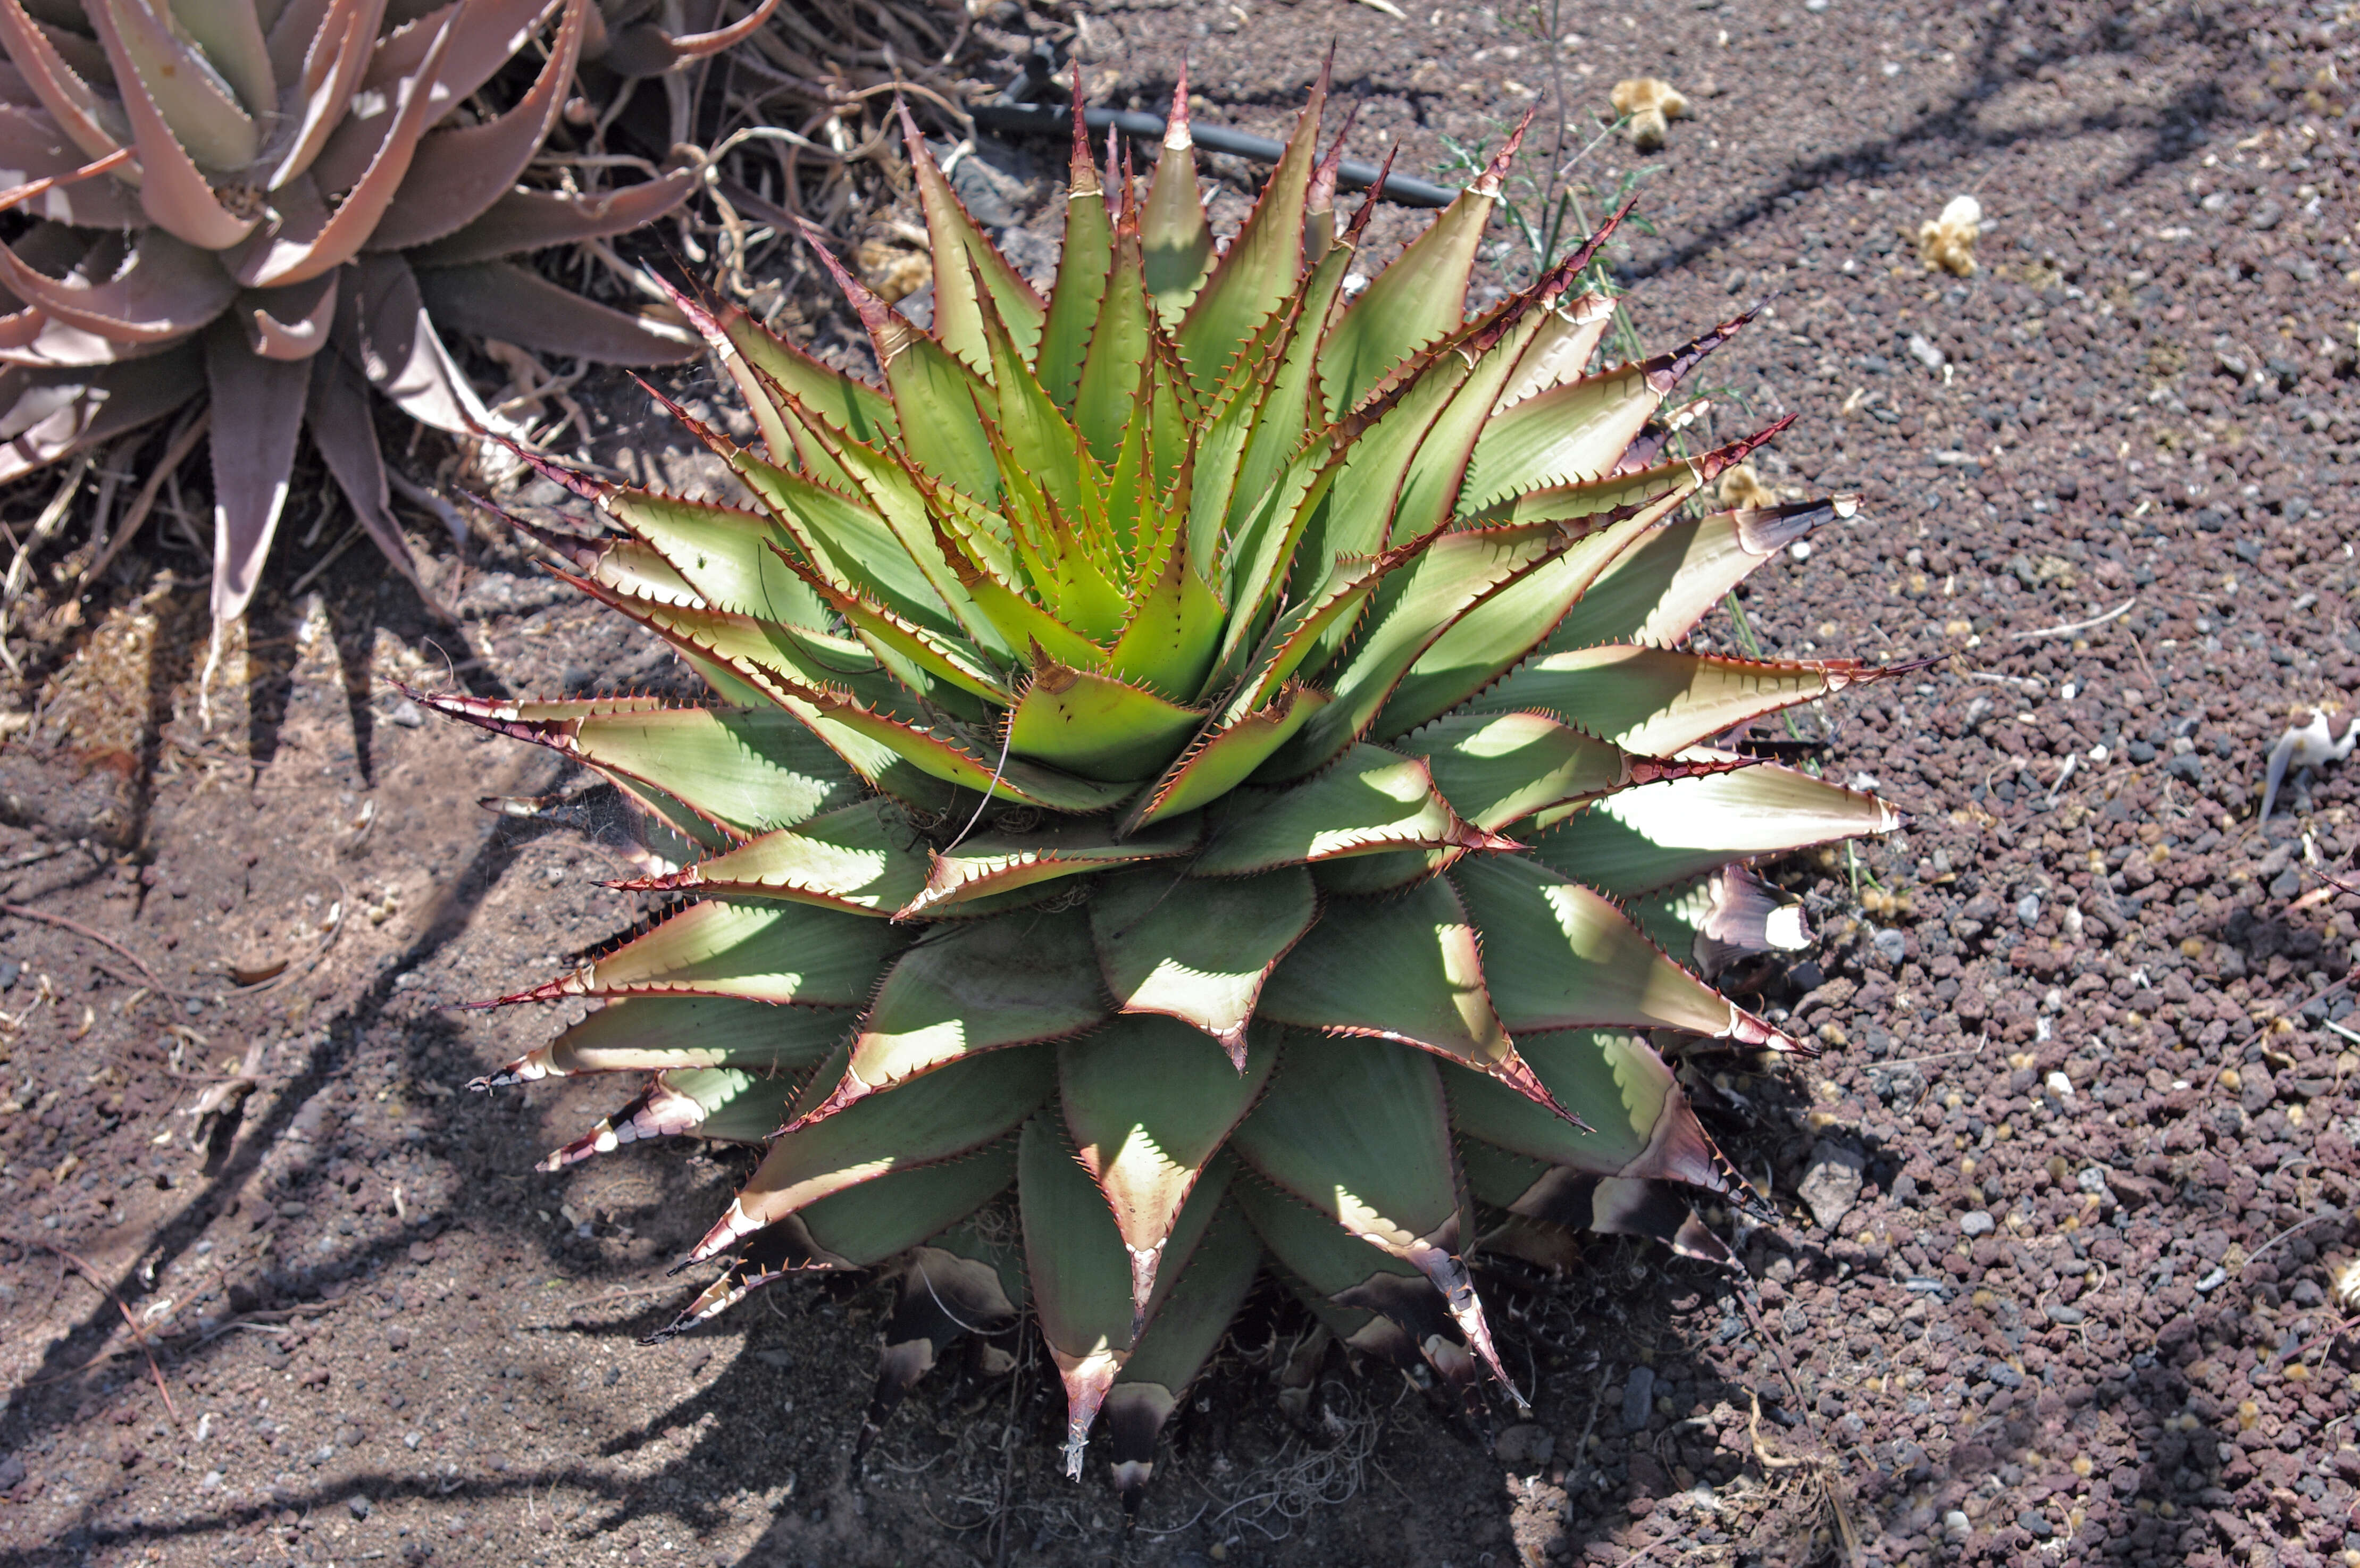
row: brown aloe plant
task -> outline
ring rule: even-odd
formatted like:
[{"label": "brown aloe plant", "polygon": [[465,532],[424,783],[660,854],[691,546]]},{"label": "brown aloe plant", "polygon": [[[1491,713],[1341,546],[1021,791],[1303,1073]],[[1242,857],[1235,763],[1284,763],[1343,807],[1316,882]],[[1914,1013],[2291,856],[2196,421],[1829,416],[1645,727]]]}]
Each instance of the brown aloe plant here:
[{"label": "brown aloe plant", "polygon": [[640,1075],[626,1105],[548,1160],[552,1171],[636,1139],[683,1134],[759,1146],[759,1166],[683,1262],[715,1269],[671,1334],[795,1272],[890,1267],[902,1282],[870,1427],[961,1333],[1033,1322],[1066,1388],[1069,1466],[1103,1416],[1120,1488],[1135,1499],[1164,1423],[1265,1265],[1354,1351],[1462,1388],[1504,1371],[1469,1262],[1486,1243],[1532,1248],[1578,1229],[1647,1236],[1707,1260],[1728,1258],[1689,1203],[1734,1185],[1660,1051],[1798,1049],[1709,981],[1730,964],[1806,941],[1797,907],[1748,867],[1756,857],[1893,828],[1885,801],[1739,752],[1731,737],[1754,720],[1888,673],[1852,660],[1743,659],[1694,648],[1691,629],[1764,560],[1852,506],[1848,498],[1715,512],[1688,503],[1785,423],[1707,454],[1667,452],[1666,400],[1743,318],[1655,357],[1595,365],[1609,304],[1573,289],[1603,232],[1526,289],[1469,320],[1468,281],[1511,148],[1364,289],[1347,291],[1368,214],[1338,223],[1338,148],[1317,154],[1323,82],[1247,223],[1223,250],[1205,225],[1181,90],[1151,188],[1096,166],[1077,126],[1055,287],[1044,299],[980,234],[905,120],[937,281],[931,330],[894,313],[827,258],[874,343],[877,381],[820,364],[745,315],[681,301],[742,390],[759,439],[746,446],[687,423],[745,482],[743,508],[614,485],[543,463],[602,522],[597,533],[538,530],[579,591],[667,638],[712,688],[710,701],[423,698],[447,715],[574,757],[644,807],[683,864],[617,885],[665,897],[662,919],[506,1002],[594,1000],[596,1011],[476,1086],[596,1073]]},{"label": "brown aloe plant", "polygon": [[[628,231],[676,207],[694,189],[694,167],[594,195],[519,184],[557,123],[582,59],[602,52],[619,75],[650,74],[732,42],[769,15],[771,0],[730,29],[675,38],[624,0],[604,11],[584,0],[0,0],[0,481],[12,478],[204,397],[210,401],[214,513],[213,608],[216,627],[244,611],[278,524],[300,435],[306,429],[360,524],[396,567],[415,583],[418,570],[388,507],[388,482],[372,418],[372,389],[420,422],[460,436],[504,428],[470,388],[445,343],[453,332],[490,335],[531,350],[642,366],[690,357],[700,344],[677,324],[604,307],[504,258],[523,251]],[[539,69],[506,109],[486,110],[476,95],[548,27]]]}]

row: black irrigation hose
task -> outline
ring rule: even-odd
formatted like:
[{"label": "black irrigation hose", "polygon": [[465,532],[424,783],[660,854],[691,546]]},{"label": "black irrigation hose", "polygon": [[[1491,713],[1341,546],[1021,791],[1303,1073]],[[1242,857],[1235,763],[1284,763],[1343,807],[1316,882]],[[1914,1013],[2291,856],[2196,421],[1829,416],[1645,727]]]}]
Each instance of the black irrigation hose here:
[{"label": "black irrigation hose", "polygon": [[[999,133],[1071,136],[1071,109],[1065,106],[988,102],[972,107],[973,119],[979,127]],[[1194,143],[1207,149],[1274,165],[1284,150],[1279,141],[1193,122],[1189,130]],[[1085,109],[1085,123],[1090,130],[1100,133],[1110,127],[1137,141],[1160,147],[1165,132],[1165,122],[1152,114],[1094,108]],[[1458,197],[1458,190],[1395,174],[1386,178],[1382,196],[1408,207],[1444,208]],[[1363,190],[1373,184],[1380,171],[1377,165],[1349,158],[1340,163],[1338,183],[1343,190]]]}]

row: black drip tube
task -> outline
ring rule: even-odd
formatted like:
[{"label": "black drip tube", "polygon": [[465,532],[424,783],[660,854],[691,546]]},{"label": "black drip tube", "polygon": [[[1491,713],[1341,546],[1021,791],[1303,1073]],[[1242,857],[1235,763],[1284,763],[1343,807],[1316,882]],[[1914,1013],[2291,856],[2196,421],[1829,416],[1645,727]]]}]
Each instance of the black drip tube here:
[{"label": "black drip tube", "polygon": [[[996,133],[1071,136],[1072,114],[1068,106],[1002,102],[978,103],[970,111],[978,126]],[[1211,150],[1274,165],[1284,151],[1279,141],[1191,121],[1190,135],[1195,144]],[[1090,107],[1083,112],[1087,127],[1100,134],[1111,127],[1128,137],[1161,147],[1166,123],[1152,114]],[[1458,190],[1397,174],[1387,176],[1382,195],[1406,207],[1445,208],[1459,195]],[[1378,179],[1379,167],[1360,159],[1342,159],[1338,171],[1338,187],[1355,191],[1368,188]]]}]

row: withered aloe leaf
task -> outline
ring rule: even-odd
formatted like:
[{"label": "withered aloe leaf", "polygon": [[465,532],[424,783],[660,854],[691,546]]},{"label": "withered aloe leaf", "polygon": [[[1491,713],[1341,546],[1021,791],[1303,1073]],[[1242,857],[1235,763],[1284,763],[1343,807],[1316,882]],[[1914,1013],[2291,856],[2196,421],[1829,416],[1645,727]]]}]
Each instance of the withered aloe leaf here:
[{"label": "withered aloe leaf", "polygon": [[410,250],[408,257],[420,270],[494,260],[519,253],[628,232],[674,210],[694,189],[696,169],[685,167],[645,181],[609,191],[584,194],[519,189],[508,191],[480,214],[455,232]]},{"label": "withered aloe leaf", "polygon": [[213,613],[218,620],[234,616],[251,595],[278,523],[306,408],[311,367],[300,362],[257,357],[248,353],[238,325],[222,321],[207,332],[204,344],[208,392],[213,409],[212,453],[214,491],[214,542]]},{"label": "withered aloe leaf", "polygon": [[[1708,981],[1802,946],[1802,922],[1746,860],[1897,823],[1884,802],[1705,743],[1748,721],[1889,670],[1700,654],[1683,641],[1752,566],[1841,505],[1684,516],[1698,490],[1784,427],[1666,461],[1699,410],[1662,407],[1729,327],[1633,365],[1592,365],[1614,302],[1575,290],[1619,215],[1525,287],[1470,318],[1464,295],[1512,155],[1503,152],[1425,238],[1348,300],[1371,207],[1339,234],[1317,92],[1243,231],[1217,251],[1200,201],[1183,83],[1150,190],[1073,147],[1065,252],[1045,302],[988,241],[921,137],[907,139],[938,296],[931,331],[890,308],[807,232],[869,337],[876,380],[826,365],[733,309],[668,296],[727,370],[758,440],[674,413],[748,487],[748,510],[621,489],[532,457],[599,525],[523,527],[564,560],[558,577],[666,638],[713,690],[712,729],[644,701],[433,699],[439,711],[583,757],[652,817],[645,841],[686,863],[623,885],[704,899],[536,995],[617,998],[509,1078],[613,1065],[661,1075],[576,1149],[688,1129],[742,1137],[755,1105],[784,1102],[762,1169],[696,1253],[732,1260],[675,1328],[790,1273],[900,1258],[865,1442],[959,1335],[1038,1331],[1065,1384],[1069,1466],[1105,1411],[1126,1505],[1147,1481],[1159,1428],[1211,1356],[1264,1255],[1345,1347],[1472,1407],[1485,1377],[1507,1383],[1469,1263],[1480,1245],[1558,1269],[1580,1265],[1579,1229],[1648,1237],[1692,1258],[1726,1258],[1684,1195],[1736,1184],[1649,1037],[1798,1048]],[[735,760],[717,727],[761,713],[804,741]],[[362,276],[366,305],[401,324],[406,270]],[[428,46],[405,34],[378,60],[389,82]],[[360,306],[339,311],[337,351],[364,349]],[[768,1040],[753,1010],[778,1002],[796,1025]],[[1290,1395],[1319,1374],[1307,1347],[1282,1374]],[[753,1083],[766,1050],[796,1082]],[[699,1040],[687,1008],[727,1008]]]},{"label": "withered aloe leaf", "polygon": [[500,261],[427,268],[417,273],[419,290],[430,315],[441,329],[502,340],[528,349],[625,365],[650,365],[681,362],[701,353],[702,343],[694,333],[667,322],[616,310],[564,289],[538,274]]}]

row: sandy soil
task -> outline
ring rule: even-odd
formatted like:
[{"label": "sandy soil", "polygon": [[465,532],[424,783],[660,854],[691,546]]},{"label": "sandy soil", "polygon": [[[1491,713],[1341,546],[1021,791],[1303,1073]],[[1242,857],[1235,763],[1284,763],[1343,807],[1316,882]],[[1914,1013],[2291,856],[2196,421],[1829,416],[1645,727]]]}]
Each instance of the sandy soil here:
[{"label": "sandy soil", "polygon": [[[1054,1379],[1019,1343],[939,1370],[854,1465],[882,1293],[856,1282],[769,1293],[704,1335],[637,1349],[684,1292],[662,1275],[744,1169],[731,1152],[636,1148],[547,1177],[532,1162],[616,1100],[612,1086],[468,1096],[466,1080],[546,1037],[554,1017],[464,1009],[628,924],[623,817],[593,793],[564,833],[477,806],[578,788],[549,757],[421,721],[387,678],[539,692],[683,682],[661,648],[543,584],[504,546],[435,559],[464,628],[438,630],[362,550],[292,593],[321,548],[287,550],[199,716],[204,593],[191,556],[153,550],[11,645],[34,672],[0,758],[0,1565],[259,1563],[1166,1563],[2010,1562],[2289,1564],[2354,1560],[2355,1366],[2333,1271],[2355,1252],[2355,900],[2314,876],[2354,849],[2359,762],[2295,777],[2267,827],[2256,822],[2262,757],[2288,724],[2360,702],[2355,516],[2353,32],[2339,8],[1699,0],[1647,15],[1581,7],[1557,59],[1513,13],[1137,0],[1092,10],[1073,41],[1099,100],[1158,107],[1183,47],[1207,119],[1280,130],[1331,38],[1367,144],[1430,172],[1475,146],[1560,84],[1579,151],[1616,79],[1662,74],[1692,99],[1659,155],[1600,143],[1575,169],[1602,197],[1636,169],[1648,224],[1622,259],[1645,341],[1670,343],[1765,296],[1774,307],[1708,366],[1721,435],[1797,410],[1763,477],[1780,492],[1857,491],[1861,514],[1755,577],[1743,608],[1765,650],[1961,659],[1801,715],[1831,776],[1867,776],[1914,815],[1902,835],[1775,873],[1808,896],[1826,942],[1763,998],[1827,1050],[1807,1067],[1699,1078],[1710,1124],[1777,1213],[1716,1216],[1747,1264],[1743,1283],[1612,1244],[1559,1280],[1499,1265],[1485,1281],[1537,1416],[1470,1428],[1398,1383],[1328,1362],[1300,1426],[1273,1388],[1302,1322],[1262,1299],[1179,1418],[1138,1529],[1055,1472]],[[1972,279],[1927,275],[1906,234],[1971,189],[1988,214]],[[689,477],[638,393],[602,401],[600,451]],[[1009,223],[1036,222],[1049,193],[995,152]],[[824,349],[851,324],[800,295]],[[1489,259],[1497,280],[1530,263],[1513,239]]]}]

